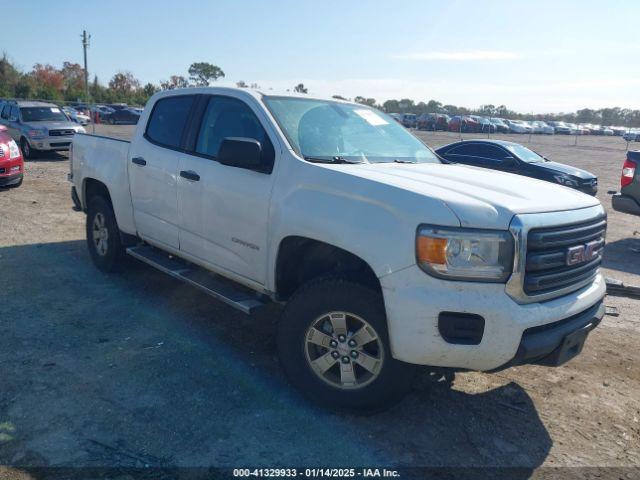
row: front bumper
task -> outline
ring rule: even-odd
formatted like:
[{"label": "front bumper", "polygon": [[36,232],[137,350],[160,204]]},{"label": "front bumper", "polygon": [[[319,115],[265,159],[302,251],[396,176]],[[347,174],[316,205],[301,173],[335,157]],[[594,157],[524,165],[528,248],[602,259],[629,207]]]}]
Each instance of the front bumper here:
[{"label": "front bumper", "polygon": [[604,302],[600,301],[581,313],[557,322],[527,329],[523,334],[515,357],[500,367],[496,371],[523,364],[534,364],[548,366],[558,366],[563,364],[580,353],[589,332],[596,328],[604,317],[605,311]]},{"label": "front bumper", "polygon": [[69,150],[73,137],[74,136],[52,136],[46,137],[42,139],[29,139],[29,142],[32,148],[37,150],[44,151],[62,151]]},{"label": "front bumper", "polygon": [[621,193],[617,193],[612,196],[612,205],[614,210],[622,212],[631,214],[640,215],[640,204],[633,198],[627,195]]},{"label": "front bumper", "polygon": [[[393,357],[399,360],[415,364],[486,371],[494,370],[510,362],[516,357],[525,331],[532,328],[550,325],[579,315],[601,302],[606,292],[605,282],[601,274],[597,275],[593,282],[581,289],[563,296],[542,302],[518,304],[506,293],[504,284],[450,281],[439,280],[431,277],[414,265],[380,278],[385,302],[391,350]],[[480,315],[485,321],[483,337],[477,345],[452,344],[444,340],[439,330],[438,319],[441,312],[459,312]]]},{"label": "front bumper", "polygon": [[13,185],[19,183],[23,177],[23,173],[16,173],[18,174],[8,175],[4,175],[0,176],[0,187],[3,187]]},{"label": "front bumper", "polygon": [[596,196],[598,191],[597,187],[588,186],[580,185],[580,186],[575,189],[577,190],[588,195],[592,196]]}]

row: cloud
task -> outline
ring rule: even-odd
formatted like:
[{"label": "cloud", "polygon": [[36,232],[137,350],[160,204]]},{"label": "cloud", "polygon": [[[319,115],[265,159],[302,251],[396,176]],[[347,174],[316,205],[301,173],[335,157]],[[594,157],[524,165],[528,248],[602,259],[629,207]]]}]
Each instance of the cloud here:
[{"label": "cloud", "polygon": [[520,55],[513,52],[505,51],[478,50],[476,51],[442,52],[435,51],[427,52],[415,52],[398,55],[394,58],[414,61],[469,61],[492,60],[511,60],[520,58]]}]

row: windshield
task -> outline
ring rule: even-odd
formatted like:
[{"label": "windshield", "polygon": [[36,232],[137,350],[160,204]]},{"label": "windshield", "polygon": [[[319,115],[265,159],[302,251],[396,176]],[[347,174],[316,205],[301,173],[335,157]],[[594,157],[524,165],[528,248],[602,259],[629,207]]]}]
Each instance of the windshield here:
[{"label": "windshield", "polygon": [[536,153],[529,149],[521,145],[512,144],[514,145],[506,145],[506,148],[510,151],[517,157],[523,161],[530,163],[536,163],[543,162],[546,160]]},{"label": "windshield", "polygon": [[68,121],[68,119],[62,111],[57,107],[20,107],[23,122],[52,121]]},{"label": "windshield", "polygon": [[377,110],[363,106],[321,100],[286,97],[265,97],[264,101],[286,136],[294,150],[308,160],[335,160],[340,159],[358,162],[404,162],[441,163],[436,155],[424,144],[389,116]]}]

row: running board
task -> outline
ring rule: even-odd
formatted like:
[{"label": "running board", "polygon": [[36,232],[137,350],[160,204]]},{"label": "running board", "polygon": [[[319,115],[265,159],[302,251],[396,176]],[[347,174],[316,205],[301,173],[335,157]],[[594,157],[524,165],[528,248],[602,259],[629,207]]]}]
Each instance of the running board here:
[{"label": "running board", "polygon": [[260,295],[231,281],[197,266],[165,253],[153,247],[146,245],[139,245],[125,249],[127,254],[165,273],[196,287],[205,293],[247,314],[251,314],[258,308],[266,304],[257,296]]}]

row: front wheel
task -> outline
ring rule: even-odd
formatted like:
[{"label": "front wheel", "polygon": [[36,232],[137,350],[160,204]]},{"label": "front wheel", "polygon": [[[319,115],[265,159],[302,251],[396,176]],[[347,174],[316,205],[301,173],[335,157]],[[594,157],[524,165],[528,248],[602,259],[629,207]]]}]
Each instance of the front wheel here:
[{"label": "front wheel", "polygon": [[109,201],[101,196],[96,196],[91,199],[88,206],[86,221],[86,232],[88,248],[93,262],[99,270],[106,272],[110,272],[118,269],[124,257],[124,248],[121,242],[120,235],[113,210]]},{"label": "front wheel", "polygon": [[394,359],[391,354],[387,331],[385,310],[381,295],[367,287],[341,279],[321,279],[310,283],[300,289],[286,307],[278,327],[277,337],[278,351],[282,365],[291,382],[312,400],[332,409],[342,409],[366,413],[387,407],[399,401],[410,388],[414,377],[415,367]]},{"label": "front wheel", "polygon": [[37,150],[31,147],[29,143],[26,138],[22,137],[20,141],[20,147],[23,155],[25,159],[34,159],[37,154]]}]

